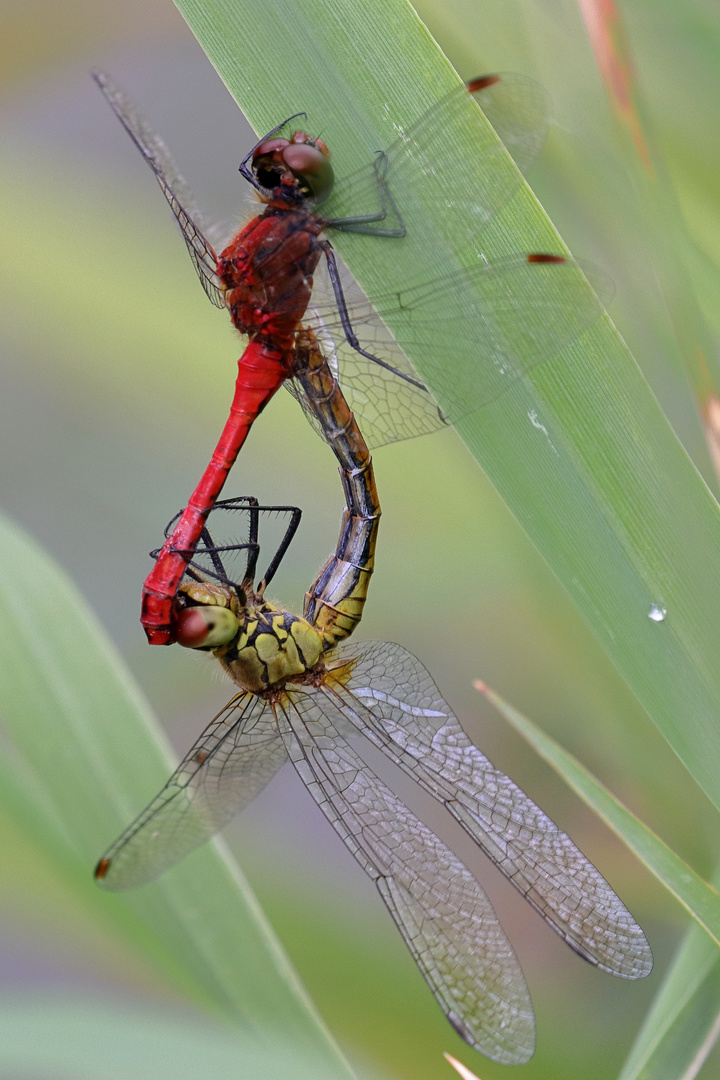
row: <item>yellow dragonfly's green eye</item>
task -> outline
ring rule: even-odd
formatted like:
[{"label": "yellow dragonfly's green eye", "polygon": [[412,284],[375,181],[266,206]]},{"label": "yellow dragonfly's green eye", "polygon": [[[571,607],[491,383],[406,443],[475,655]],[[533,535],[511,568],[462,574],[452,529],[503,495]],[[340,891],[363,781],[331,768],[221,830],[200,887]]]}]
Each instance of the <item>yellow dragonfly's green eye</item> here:
[{"label": "yellow dragonfly's green eye", "polygon": [[225,607],[208,606],[206,607],[189,607],[179,613],[177,620],[176,639],[179,644],[188,648],[215,649],[229,643],[238,634],[239,622],[234,613]]}]

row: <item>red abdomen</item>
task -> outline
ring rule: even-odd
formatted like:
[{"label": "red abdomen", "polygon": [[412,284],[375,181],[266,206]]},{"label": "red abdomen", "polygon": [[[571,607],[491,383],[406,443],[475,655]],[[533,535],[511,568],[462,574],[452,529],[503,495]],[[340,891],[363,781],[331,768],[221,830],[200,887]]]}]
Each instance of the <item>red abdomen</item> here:
[{"label": "red abdomen", "polygon": [[174,615],[173,602],[190,557],[202,533],[204,523],[247,436],[252,423],[291,371],[295,336],[310,299],[313,275],[323,249],[317,240],[323,224],[305,212],[284,210],[282,214],[270,207],[241,230],[218,259],[218,273],[226,287],[226,298],[235,327],[251,339],[240,360],[231,413],[207,469],[145,582],[141,620],[151,644],[170,644],[174,639]]},{"label": "red abdomen", "polygon": [[229,417],[210,461],[186,508],[173,528],[144,584],[141,620],[150,644],[170,644],[175,640],[173,602],[191,554],[200,538],[205,521],[219,494],[255,419],[289,374],[283,352],[271,349],[264,341],[256,340],[248,345],[238,363],[238,375]]}]

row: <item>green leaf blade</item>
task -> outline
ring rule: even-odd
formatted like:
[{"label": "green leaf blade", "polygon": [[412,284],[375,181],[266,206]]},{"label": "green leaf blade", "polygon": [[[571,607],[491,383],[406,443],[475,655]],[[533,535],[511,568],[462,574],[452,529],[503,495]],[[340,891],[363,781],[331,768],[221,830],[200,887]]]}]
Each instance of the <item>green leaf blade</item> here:
[{"label": "green leaf blade", "polygon": [[7,521],[0,520],[0,546],[5,564],[14,568],[0,586],[0,646],[5,660],[0,671],[0,710],[13,745],[33,780],[32,789],[43,794],[42,802],[28,797],[28,786],[6,789],[7,807],[24,821],[29,832],[54,861],[63,863],[65,876],[94,913],[117,927],[129,944],[182,990],[233,1023],[271,1040],[277,1030],[328,1062],[328,1076],[351,1076],[242,876],[218,842],[206,845],[157,882],[120,897],[100,892],[92,880],[92,869],[101,852],[163,784],[172,768],[171,759],[144,700],[105,635],[63,574],[31,539]]},{"label": "green leaf blade", "polygon": [[690,1080],[697,1074],[720,1034],[720,954],[715,944],[697,924],[692,924],[676,955],[617,1080],[664,1080],[675,1077]]},{"label": "green leaf blade", "polygon": [[[716,722],[720,682],[715,646],[720,638],[720,519],[718,507],[674,435],[628,351],[608,319],[604,319],[486,409],[456,424],[460,435],[567,590],[597,638],[663,734],[711,800],[720,808],[720,727]],[[243,3],[242,20],[230,0],[179,0],[178,6],[236,99],[257,129],[266,130],[299,107],[324,120],[322,132],[332,146],[339,170],[358,164],[359,151],[385,146],[453,83],[452,71],[409,5],[400,0],[383,4],[382,17],[370,0],[354,3],[282,0],[270,21],[260,0]],[[419,266],[429,277],[461,260],[465,223],[453,217],[452,190],[409,208],[407,242],[393,244],[366,237],[339,237],[337,248],[370,295],[391,291],[399,281],[416,281]],[[520,250],[562,250],[562,243],[528,188],[522,188],[482,235],[483,251],[491,256]],[[471,102],[449,137],[445,155],[438,163],[438,176],[457,176],[457,161],[463,161],[461,180],[479,181],[487,171],[488,128]],[[472,370],[456,366],[451,332],[443,345],[449,379],[472,386]],[[653,603],[667,609],[666,621],[658,625],[647,617]],[[430,385],[442,405],[445,389],[436,376]],[[492,162],[495,169],[515,169],[509,158]]]},{"label": "green leaf blade", "polygon": [[335,1076],[321,1056],[279,1035],[275,1046],[263,1046],[248,1033],[243,1036],[214,1025],[155,1012],[149,1013],[74,995],[63,996],[18,994],[0,1000],[0,1017],[4,1030],[2,1062],[6,1075],[67,1075],[83,1080],[98,1076],[98,1062],[102,1062],[102,1075],[109,1080],[123,1080],[127,1077],[157,1078],[170,1075],[175,1080],[222,1080],[239,1075],[245,1080],[332,1080]]}]

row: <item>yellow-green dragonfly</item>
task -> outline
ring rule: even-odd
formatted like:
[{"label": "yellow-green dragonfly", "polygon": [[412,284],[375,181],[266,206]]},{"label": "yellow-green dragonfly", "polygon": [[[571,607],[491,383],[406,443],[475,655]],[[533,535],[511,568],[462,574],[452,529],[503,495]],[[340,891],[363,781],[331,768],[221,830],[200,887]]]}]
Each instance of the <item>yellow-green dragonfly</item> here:
[{"label": "yellow-green dragonfly", "polygon": [[[653,966],[650,948],[640,927],[602,876],[573,843],[509,777],[495,767],[469,739],[423,665],[400,645],[384,642],[351,643],[346,640],[359,621],[372,570],[380,510],[368,450],[311,331],[302,342],[306,362],[301,376],[318,404],[319,418],[339,459],[347,503],[337,548],[307,593],[302,618],[265,599],[265,587],[291,537],[292,527],[259,587],[254,586],[258,525],[251,525],[248,567],[241,581],[232,581],[223,559],[238,545],[215,546],[206,528],[177,600],[178,637],[182,644],[212,651],[239,690],[224,709],[212,720],[160,793],[104,854],[95,873],[103,887],[129,890],[156,877],[214,834],[255,797],[288,758],[324,815],[376,886],[429,987],[453,1027],[469,1045],[501,1063],[521,1064],[533,1055],[535,1036],[533,1008],[520,966],[487,896],[463,862],[378,778],[346,736],[359,733],[442,804],[522,894],[577,953],[604,970],[632,980],[647,975]],[[229,507],[219,503],[211,513],[213,524]],[[253,522],[259,508],[248,507]]]}]

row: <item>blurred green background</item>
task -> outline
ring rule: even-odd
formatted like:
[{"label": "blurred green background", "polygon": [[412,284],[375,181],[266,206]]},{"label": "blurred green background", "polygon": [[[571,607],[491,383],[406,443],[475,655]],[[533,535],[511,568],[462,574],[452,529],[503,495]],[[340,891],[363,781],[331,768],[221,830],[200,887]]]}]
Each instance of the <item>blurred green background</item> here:
[{"label": "blurred green background", "polygon": [[[148,649],[138,622],[139,589],[165,522],[182,506],[209,454],[231,395],[239,344],[226,320],[205,301],[157,187],[89,78],[90,66],[105,67],[125,86],[166,141],[202,204],[233,223],[242,220],[246,206],[237,167],[251,132],[170,0],[3,4],[0,34],[2,389],[0,396],[1,506],[49,550],[75,579],[135,672],[179,753],[231,694],[208,660],[180,650]],[[617,1073],[685,924],[681,911],[471,689],[474,677],[483,679],[550,731],[704,876],[712,873],[717,817],[657,734],[515,522],[452,432],[380,450],[374,457],[383,516],[376,573],[360,636],[400,641],[425,662],[477,743],[568,831],[615,886],[651,938],[657,970],[644,984],[627,984],[591,969],[568,950],[449,825],[442,832],[475,869],[495,902],[525,970],[538,1016],[538,1051],[523,1073],[527,1080],[608,1077]],[[417,3],[420,15],[465,78],[486,70],[515,70],[534,76],[552,92],[556,121],[545,155],[528,178],[574,253],[600,264],[618,285],[612,313],[677,431],[711,486],[715,484],[668,314],[653,271],[653,239],[639,226],[633,173],[615,144],[610,110],[575,3]],[[445,1023],[370,885],[286,767],[226,835],[325,1020],[362,1074],[421,1080],[452,1075],[441,1054],[448,1049],[486,1079],[508,1071],[467,1051]],[[37,1035],[51,1042],[67,1021],[57,1003],[127,1017],[124,1039],[133,1042],[134,1019],[165,1033],[171,1011],[202,1032],[205,1021],[97,925],[85,926],[71,900],[9,834],[0,848],[0,977],[6,998],[47,1004]],[[623,7],[647,111],[689,228],[698,292],[711,321],[720,247],[716,113],[720,17],[712,3],[643,3]],[[310,430],[295,403],[284,393],[270,405],[244,451],[227,494],[253,493],[266,502],[297,503],[305,511],[300,533],[274,584],[274,595],[299,610],[305,589],[335,541],[343,499],[332,456]],[[45,1078],[80,1075],[50,1057]],[[700,1075],[715,1076],[717,1054]],[[166,1058],[158,1035],[158,1076]]]}]

